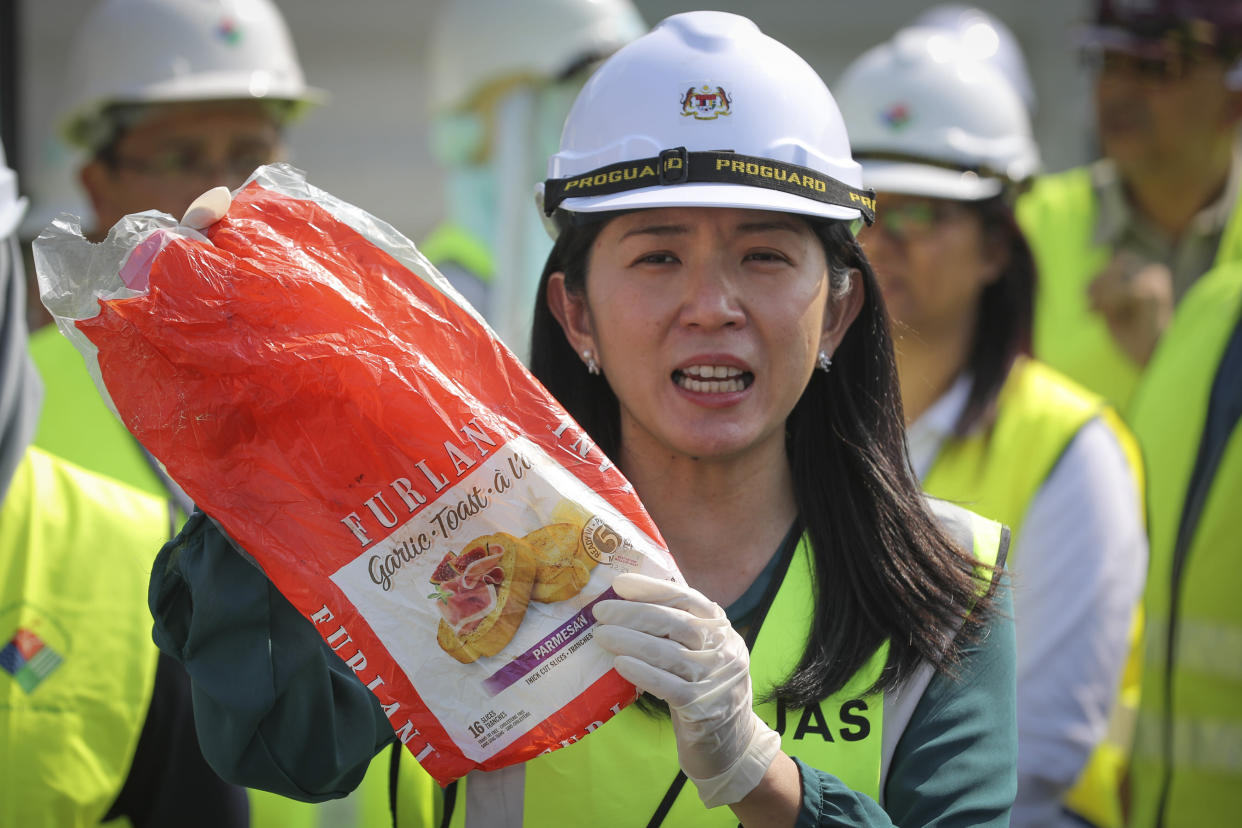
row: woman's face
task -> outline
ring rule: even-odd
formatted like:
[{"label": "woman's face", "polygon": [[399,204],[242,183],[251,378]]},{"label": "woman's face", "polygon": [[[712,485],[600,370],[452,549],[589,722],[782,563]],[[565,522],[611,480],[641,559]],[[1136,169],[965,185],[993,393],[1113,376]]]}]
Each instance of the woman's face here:
[{"label": "woman's face", "polygon": [[876,273],[890,317],[899,328],[908,328],[925,340],[944,334],[973,329],[979,300],[984,288],[999,276],[998,247],[985,241],[981,220],[975,211],[961,202],[885,193],[877,195],[877,223],[859,232],[859,239]]},{"label": "woman's face", "polygon": [[563,275],[553,274],[547,298],[578,354],[590,349],[620,403],[623,451],[628,455],[650,451],[708,459],[730,458],[762,447],[783,452],[785,421],[810,379],[820,349],[832,354],[861,305],[861,279],[856,276],[847,297],[830,302],[828,264],[821,242],[803,218],[783,213],[721,208],[666,208],[635,211],[612,220],[601,230],[591,250],[584,294],[565,291]]}]

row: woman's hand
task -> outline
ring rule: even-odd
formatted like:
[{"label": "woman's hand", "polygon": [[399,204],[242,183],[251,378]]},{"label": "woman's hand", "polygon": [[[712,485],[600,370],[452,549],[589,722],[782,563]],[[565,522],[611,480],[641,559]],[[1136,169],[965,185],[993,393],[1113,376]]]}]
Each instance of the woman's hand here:
[{"label": "woman's hand", "polygon": [[611,586],[624,601],[610,600],[597,603],[594,613],[601,625],[595,635],[602,647],[616,655],[615,668],[627,680],[667,702],[671,711],[681,768],[696,785],[702,800],[709,807],[738,802],[757,786],[780,750],[780,737],[753,712],[748,650],[742,638],[735,632],[720,607],[690,587],[633,573],[619,575]]}]

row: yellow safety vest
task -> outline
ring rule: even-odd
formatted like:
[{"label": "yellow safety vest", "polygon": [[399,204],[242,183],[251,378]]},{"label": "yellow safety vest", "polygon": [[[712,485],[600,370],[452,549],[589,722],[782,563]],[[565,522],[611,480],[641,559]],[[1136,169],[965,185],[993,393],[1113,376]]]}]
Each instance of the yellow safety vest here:
[{"label": "yellow safety vest", "polygon": [[[1011,563],[1021,551],[1021,528],[1028,506],[1074,437],[1091,419],[1102,417],[1127,455],[1141,501],[1143,489],[1143,468],[1138,446],[1132,434],[1102,399],[1037,361],[1021,358],[1013,366],[999,395],[996,420],[987,428],[981,428],[966,437],[947,440],[922,485],[932,495],[962,504],[1012,528]],[[1091,755],[1076,785],[1067,795],[1065,805],[1099,828],[1121,828],[1120,784],[1125,771],[1127,746],[1115,738],[1101,743]],[[1130,653],[1113,719],[1120,731],[1128,732],[1136,710],[1138,692],[1141,620],[1137,617],[1132,631]]]},{"label": "yellow safety vest", "polygon": [[[531,828],[572,824],[589,826],[646,825],[659,808],[679,772],[672,724],[666,717],[648,715],[632,705],[583,740],[500,773],[518,772],[518,790],[498,790],[494,797],[520,798],[524,825]],[[782,750],[814,767],[826,768],[852,788],[879,801],[885,696],[864,692],[874,683],[887,658],[888,646],[884,644],[842,690],[812,708],[784,710],[771,703],[755,706],[762,720],[782,734]],[[809,543],[804,539],[797,549],[751,651],[751,670],[757,699],[789,677],[803,654],[814,607],[812,561]],[[1002,526],[955,507],[948,506],[947,530],[973,549],[977,559],[992,566],[997,560],[1001,544]],[[677,790],[662,826],[736,826],[737,819],[729,808],[704,809],[692,782]],[[470,775],[456,786],[450,824],[456,828],[495,828],[491,818],[470,813],[470,785],[487,783],[486,776]]]},{"label": "yellow safety vest", "polygon": [[19,465],[0,509],[0,718],[0,826],[97,826],[119,793],[129,772],[153,692],[158,653],[153,643],[146,597],[151,562],[168,534],[168,511],[164,502],[60,460],[32,447]]},{"label": "yellow safety vest", "polygon": [[[1242,811],[1242,597],[1242,427],[1232,430],[1194,529],[1179,545],[1179,529],[1206,419],[1210,393],[1223,350],[1242,312],[1242,264],[1232,263],[1205,274],[1181,302],[1135,396],[1131,419],[1149,464],[1151,557],[1144,607],[1148,619],[1140,712],[1132,766],[1133,827],[1236,824]],[[1174,559],[1183,561],[1175,575]]]},{"label": "yellow safety vest", "polygon": [[[1097,206],[1089,167],[1080,167],[1038,179],[1017,204],[1016,214],[1034,253],[1039,273],[1034,331],[1034,354],[1041,360],[1109,400],[1125,413],[1140,376],[1140,368],[1117,346],[1101,316],[1089,310],[1087,290],[1092,280],[1109,262],[1114,251],[1095,242]],[[1242,209],[1235,209],[1224,231],[1215,264],[1242,260]]]}]

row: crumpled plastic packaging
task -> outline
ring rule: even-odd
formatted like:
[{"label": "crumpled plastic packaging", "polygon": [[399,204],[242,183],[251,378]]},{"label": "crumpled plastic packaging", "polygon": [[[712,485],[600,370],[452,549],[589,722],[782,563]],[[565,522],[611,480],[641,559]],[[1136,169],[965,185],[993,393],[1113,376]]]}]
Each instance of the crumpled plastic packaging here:
[{"label": "crumpled plastic packaging", "polygon": [[155,212],[127,216],[97,246],[86,241],[71,216],[56,220],[34,243],[41,297],[63,333],[77,345],[108,404],[179,485],[237,542],[378,697],[401,741],[442,785],[476,768],[497,769],[581,739],[634,699],[637,691],[611,669],[611,657],[592,640],[592,607],[620,571],[681,578],[656,529],[623,476],[406,237],[375,217],[312,186],[292,166],[259,168],[216,222],[187,216],[188,226]]}]

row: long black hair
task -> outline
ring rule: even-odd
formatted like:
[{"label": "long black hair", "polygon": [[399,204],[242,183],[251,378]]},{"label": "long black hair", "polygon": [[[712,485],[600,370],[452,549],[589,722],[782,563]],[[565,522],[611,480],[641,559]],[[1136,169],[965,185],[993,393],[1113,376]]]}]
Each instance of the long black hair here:
[{"label": "long black hair", "polygon": [[[788,419],[786,447],[800,520],[810,541],[815,563],[815,609],[808,645],[795,672],[770,695],[792,707],[803,707],[840,689],[887,639],[890,655],[874,689],[892,689],[909,677],[922,659],[944,668],[956,661],[959,644],[955,636],[964,621],[970,629],[987,616],[991,603],[980,593],[974,556],[950,541],[926,507],[907,458],[902,412],[887,318],[874,273],[845,222],[808,220],[824,247],[837,290],[852,269],[862,274],[863,307],[835,352],[831,372],[816,371]],[[577,226],[565,214],[558,214],[561,231],[543,272],[532,325],[531,370],[607,454],[618,457],[620,430],[619,403],[604,377],[589,374],[549,308],[546,297],[550,274],[563,271],[568,292],[585,292],[590,249],[606,220]]]},{"label": "long black hair", "polygon": [[1001,245],[1005,248],[997,252],[1006,258],[997,278],[987,285],[980,295],[972,340],[965,367],[973,377],[967,401],[954,427],[954,433],[960,437],[966,436],[980,423],[989,424],[995,417],[998,397],[1016,358],[1031,353],[1036,266],[1032,252],[1014,216],[1009,196],[1000,195],[968,205],[980,221],[983,243]]}]

